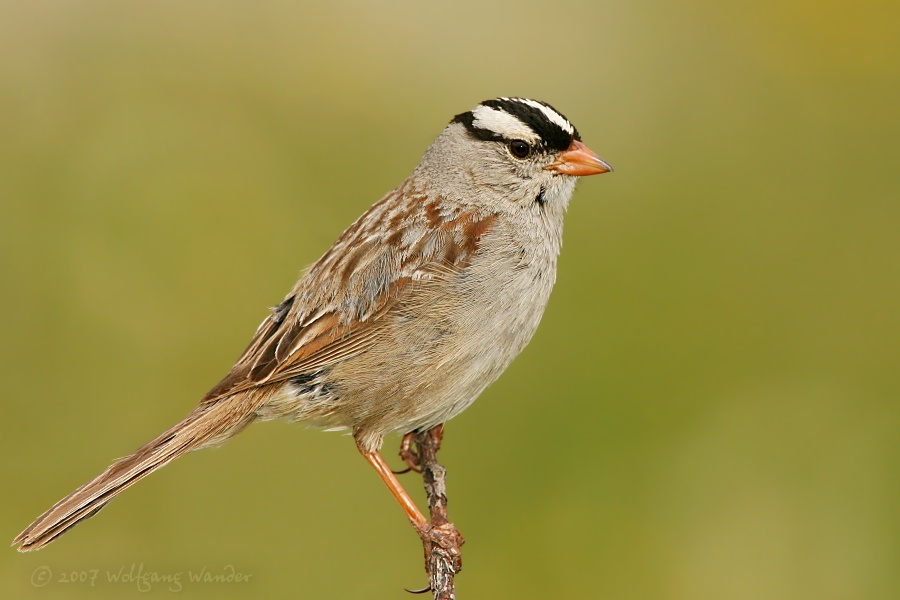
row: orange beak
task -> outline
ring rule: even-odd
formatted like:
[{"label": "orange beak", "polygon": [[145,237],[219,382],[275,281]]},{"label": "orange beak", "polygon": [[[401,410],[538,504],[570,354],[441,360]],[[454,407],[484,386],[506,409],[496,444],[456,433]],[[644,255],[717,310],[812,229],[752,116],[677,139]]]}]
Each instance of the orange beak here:
[{"label": "orange beak", "polygon": [[557,173],[575,176],[586,176],[605,173],[614,170],[609,165],[580,141],[573,140],[570,146],[558,156],[556,161],[545,167],[546,170],[550,170]]}]

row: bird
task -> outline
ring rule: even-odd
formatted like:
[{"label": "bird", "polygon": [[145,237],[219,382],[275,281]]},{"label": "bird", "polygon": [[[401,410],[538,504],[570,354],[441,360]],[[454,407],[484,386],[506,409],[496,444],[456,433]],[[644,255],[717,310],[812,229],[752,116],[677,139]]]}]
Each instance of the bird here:
[{"label": "bird", "polygon": [[585,145],[572,123],[548,103],[520,97],[502,97],[483,101],[473,109],[455,116],[428,148],[410,176],[363,213],[301,277],[284,299],[267,315],[230,371],[185,418],[49,508],[13,540],[22,552],[40,549],[94,514],[124,490],[187,452],[218,446],[254,422],[280,418],[350,432],[359,450],[392,492],[421,536],[429,524],[379,453],[386,435],[399,432],[407,445],[411,435],[438,427],[468,407],[510,364],[535,334],[554,285],[566,211],[578,178],[608,172],[613,169]]}]

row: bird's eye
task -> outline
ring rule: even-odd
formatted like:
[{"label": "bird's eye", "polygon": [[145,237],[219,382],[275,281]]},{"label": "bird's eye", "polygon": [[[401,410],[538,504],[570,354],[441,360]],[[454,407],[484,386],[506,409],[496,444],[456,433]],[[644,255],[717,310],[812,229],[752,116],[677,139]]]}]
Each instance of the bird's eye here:
[{"label": "bird's eye", "polygon": [[511,140],[508,145],[510,152],[516,157],[522,159],[526,158],[530,154],[531,148],[527,142],[520,140]]}]

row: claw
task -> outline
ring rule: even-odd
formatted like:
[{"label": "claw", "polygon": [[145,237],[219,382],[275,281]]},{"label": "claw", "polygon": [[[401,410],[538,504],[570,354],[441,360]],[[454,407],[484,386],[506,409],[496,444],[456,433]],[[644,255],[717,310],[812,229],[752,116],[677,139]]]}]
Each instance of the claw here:
[{"label": "claw", "polygon": [[404,435],[402,439],[399,454],[401,458],[407,466],[407,468],[399,471],[393,471],[395,475],[403,474],[412,471],[421,473],[420,461],[418,455],[412,448],[416,433],[411,432]]},{"label": "claw", "polygon": [[406,588],[404,588],[405,591],[410,593],[413,594],[423,594],[428,592],[432,590],[430,585],[418,590],[413,590]]}]

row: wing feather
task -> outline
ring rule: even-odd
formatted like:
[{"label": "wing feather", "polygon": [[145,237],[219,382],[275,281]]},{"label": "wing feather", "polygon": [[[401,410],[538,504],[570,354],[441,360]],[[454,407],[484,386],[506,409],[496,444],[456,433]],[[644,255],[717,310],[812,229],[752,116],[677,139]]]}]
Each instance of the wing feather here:
[{"label": "wing feather", "polygon": [[250,343],[229,374],[206,395],[203,402],[210,402],[241,391],[286,380],[299,375],[315,372],[365,352],[381,334],[386,315],[412,289],[429,283],[433,274],[448,275],[463,269],[478,249],[481,237],[489,232],[495,223],[496,215],[472,211],[442,212],[441,204],[401,186],[371,208],[341,236],[335,244],[300,280],[292,291],[261,324]]}]

